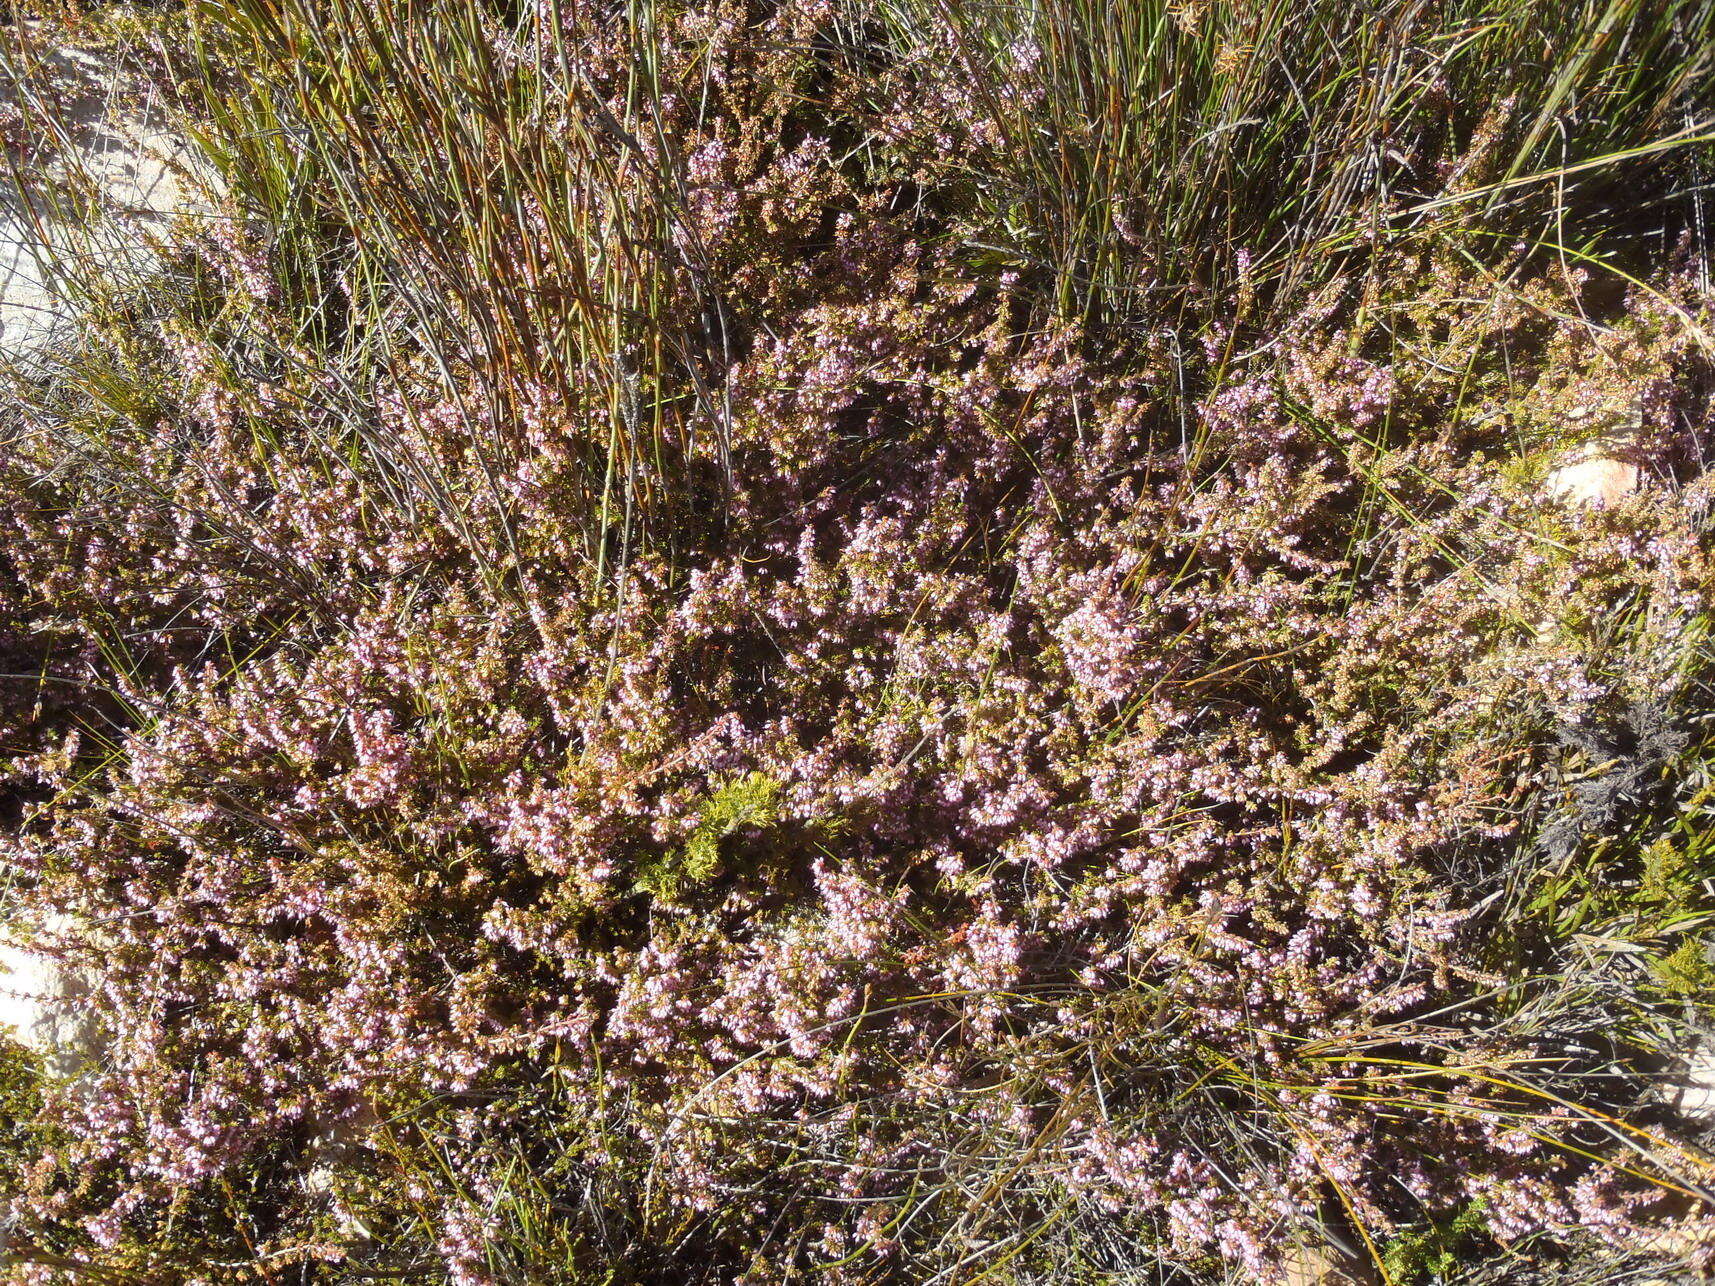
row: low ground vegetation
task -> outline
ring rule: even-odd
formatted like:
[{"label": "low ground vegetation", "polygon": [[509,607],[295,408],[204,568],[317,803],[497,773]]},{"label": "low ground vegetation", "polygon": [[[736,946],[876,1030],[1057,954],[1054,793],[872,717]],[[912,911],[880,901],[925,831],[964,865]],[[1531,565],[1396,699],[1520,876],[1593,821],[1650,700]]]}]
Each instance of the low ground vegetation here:
[{"label": "low ground vegetation", "polygon": [[[1661,1091],[1710,1023],[1715,858],[1710,628],[1715,11],[1708,3],[1065,4],[238,0],[144,9],[57,10],[10,31],[15,78],[29,41],[82,41],[173,107],[215,181],[148,274],[67,265],[80,313],[0,412],[0,855],[12,932],[90,976],[98,1040],[77,1076],[46,1077],[15,1050],[0,1065],[10,1272],[20,1281],[869,1282],[1277,1281],[1314,1246],[1387,1281],[1621,1281],[1715,1254],[1708,1136]],[[1638,485],[1594,505],[1553,482],[1579,451],[1623,462]]]}]

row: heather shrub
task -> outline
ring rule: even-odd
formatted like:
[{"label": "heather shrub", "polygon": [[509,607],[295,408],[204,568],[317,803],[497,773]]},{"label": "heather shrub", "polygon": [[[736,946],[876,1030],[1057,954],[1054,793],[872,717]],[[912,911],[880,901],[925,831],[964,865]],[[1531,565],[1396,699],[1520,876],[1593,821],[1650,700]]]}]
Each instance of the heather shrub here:
[{"label": "heather shrub", "polygon": [[[1599,245],[1515,239],[1521,222],[1608,218],[1603,188],[1517,182],[1501,211],[1428,222],[1418,206],[1536,173],[1546,130],[1568,140],[1563,164],[1667,187],[1700,156],[1663,140],[1705,126],[1706,67],[1666,60],[1710,15],[1693,5],[1609,14],[1516,5],[1462,46],[1463,6],[1327,27],[1299,49],[1270,10],[1138,10],[1114,58],[1193,59],[1211,114],[1174,106],[1104,232],[1066,212],[1113,156],[1112,120],[1067,86],[1108,37],[1051,14],[1035,60],[955,9],[942,45],[898,13],[805,2],[649,8],[241,2],[161,17],[159,62],[227,185],[218,216],[190,224],[149,290],[113,293],[56,369],[17,375],[0,442],[0,706],[10,918],[95,976],[100,1052],[75,1080],[45,1083],[11,1216],[20,1281],[80,1270],[166,1282],[241,1264],[265,1277],[503,1281],[1278,1280],[1299,1242],[1334,1239],[1396,1282],[1527,1255],[1603,1273],[1655,1237],[1707,1232],[1707,1163],[1690,1128],[1638,1090],[1706,1002],[1710,359],[1707,251],[1690,222],[1634,274]],[[1565,445],[1619,427],[1648,485],[1611,508],[1567,504],[1541,485]],[[1402,99],[1420,192],[1368,169],[1375,62],[1426,67]],[[1336,68],[1267,140],[1238,123],[1276,80]],[[1258,206],[1311,152],[1337,165],[1313,208]],[[1143,211],[1143,195],[1181,173],[1206,183],[1206,204]],[[973,49],[1012,49],[1005,81]],[[1053,180],[1037,144],[1078,159]]]}]

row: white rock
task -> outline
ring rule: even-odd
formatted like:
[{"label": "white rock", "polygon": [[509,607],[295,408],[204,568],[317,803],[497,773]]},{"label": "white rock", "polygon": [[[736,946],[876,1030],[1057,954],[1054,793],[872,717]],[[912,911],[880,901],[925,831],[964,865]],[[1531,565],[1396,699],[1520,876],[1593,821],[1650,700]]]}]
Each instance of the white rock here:
[{"label": "white rock", "polygon": [[36,1052],[51,1075],[73,1076],[97,1050],[94,1014],[89,1007],[88,979],[42,954],[12,942],[0,943],[0,1034]]},{"label": "white rock", "polygon": [[[155,261],[160,237],[175,214],[201,207],[197,185],[185,179],[192,169],[190,145],[168,129],[160,113],[145,105],[120,106],[99,95],[63,120],[61,153],[34,173],[24,173],[22,193],[0,180],[0,360],[21,361],[37,353],[58,324],[71,315],[63,287],[65,271],[87,266],[142,273]],[[63,194],[74,187],[95,193],[99,216],[83,223],[72,219]],[[84,62],[91,56],[79,51],[64,51],[54,56],[63,63]]]},{"label": "white rock", "polygon": [[1283,1265],[1284,1286],[1368,1286],[1374,1279],[1373,1273],[1364,1265],[1323,1245],[1302,1245],[1289,1252]]},{"label": "white rock", "polygon": [[1636,464],[1606,455],[1591,455],[1556,466],[1548,474],[1543,485],[1550,496],[1572,503],[1606,507],[1616,504],[1639,488],[1640,472]]},{"label": "white rock", "polygon": [[1671,1083],[1664,1088],[1664,1095],[1675,1109],[1683,1115],[1702,1124],[1715,1122],[1715,1047],[1706,1042],[1695,1046],[1686,1056],[1684,1069],[1672,1078]]}]

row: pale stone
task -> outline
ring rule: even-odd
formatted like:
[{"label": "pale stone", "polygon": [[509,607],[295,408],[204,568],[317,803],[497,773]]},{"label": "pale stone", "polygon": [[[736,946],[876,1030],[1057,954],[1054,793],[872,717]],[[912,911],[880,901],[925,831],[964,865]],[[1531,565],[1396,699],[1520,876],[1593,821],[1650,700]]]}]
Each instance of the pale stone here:
[{"label": "pale stone", "polygon": [[55,984],[52,970],[47,961],[33,953],[8,945],[0,945],[0,1027],[7,1037],[20,1043],[33,1046],[42,1020],[42,999],[53,991]]},{"label": "pale stone", "polygon": [[89,989],[87,978],[36,951],[8,942],[0,944],[0,1035],[36,1052],[48,1073],[61,1076],[74,1075],[98,1050],[92,1013],[88,1005]]},{"label": "pale stone", "polygon": [[[1683,1222],[1673,1222],[1644,1232],[1632,1241],[1633,1248],[1668,1262],[1702,1266],[1709,1262],[1712,1248],[1711,1229],[1707,1220],[1688,1220]],[[1647,1281],[1639,1286],[1648,1286]]]},{"label": "pale stone", "polygon": [[306,1167],[301,1184],[306,1194],[327,1204],[339,1228],[347,1235],[371,1240],[376,1234],[348,1205],[336,1182],[336,1168],[361,1163],[368,1154],[363,1142],[376,1125],[378,1118],[373,1104],[366,1101],[358,1105],[355,1111],[337,1122],[312,1121],[312,1133],[305,1152]]},{"label": "pale stone", "polygon": [[1288,1253],[1283,1265],[1285,1286],[1367,1286],[1374,1281],[1374,1275],[1364,1266],[1324,1245],[1298,1246]]},{"label": "pale stone", "polygon": [[1639,488],[1640,472],[1636,464],[1608,456],[1596,455],[1562,464],[1549,472],[1543,485],[1550,496],[1572,503],[1607,507],[1618,503]]},{"label": "pale stone", "polygon": [[167,216],[184,206],[185,193],[172,160],[184,143],[158,130],[139,129],[125,134],[103,134],[82,158],[85,172],[99,187],[106,216],[96,225],[73,226],[57,218],[46,202],[28,206],[15,200],[0,212],[0,354],[15,360],[29,356],[71,312],[56,280],[55,261],[92,262],[101,269],[143,271],[152,263],[156,247],[148,235],[149,224],[163,224]]},{"label": "pale stone", "polygon": [[1695,1047],[1687,1057],[1685,1069],[1673,1078],[1667,1096],[1673,1107],[1683,1115],[1701,1123],[1715,1122],[1715,1048],[1706,1043]]},{"label": "pale stone", "polygon": [[[190,144],[169,130],[160,113],[146,104],[119,105],[98,94],[61,121],[63,151],[37,173],[25,173],[21,192],[0,178],[0,362],[25,360],[37,353],[71,312],[60,285],[61,268],[80,265],[128,273],[145,273],[156,261],[160,238],[175,215],[208,207],[201,194],[213,188],[208,176],[192,164]],[[71,220],[67,193],[80,188],[94,195],[99,215],[88,221]],[[51,56],[63,63],[86,63],[92,55],[67,49]]]}]

